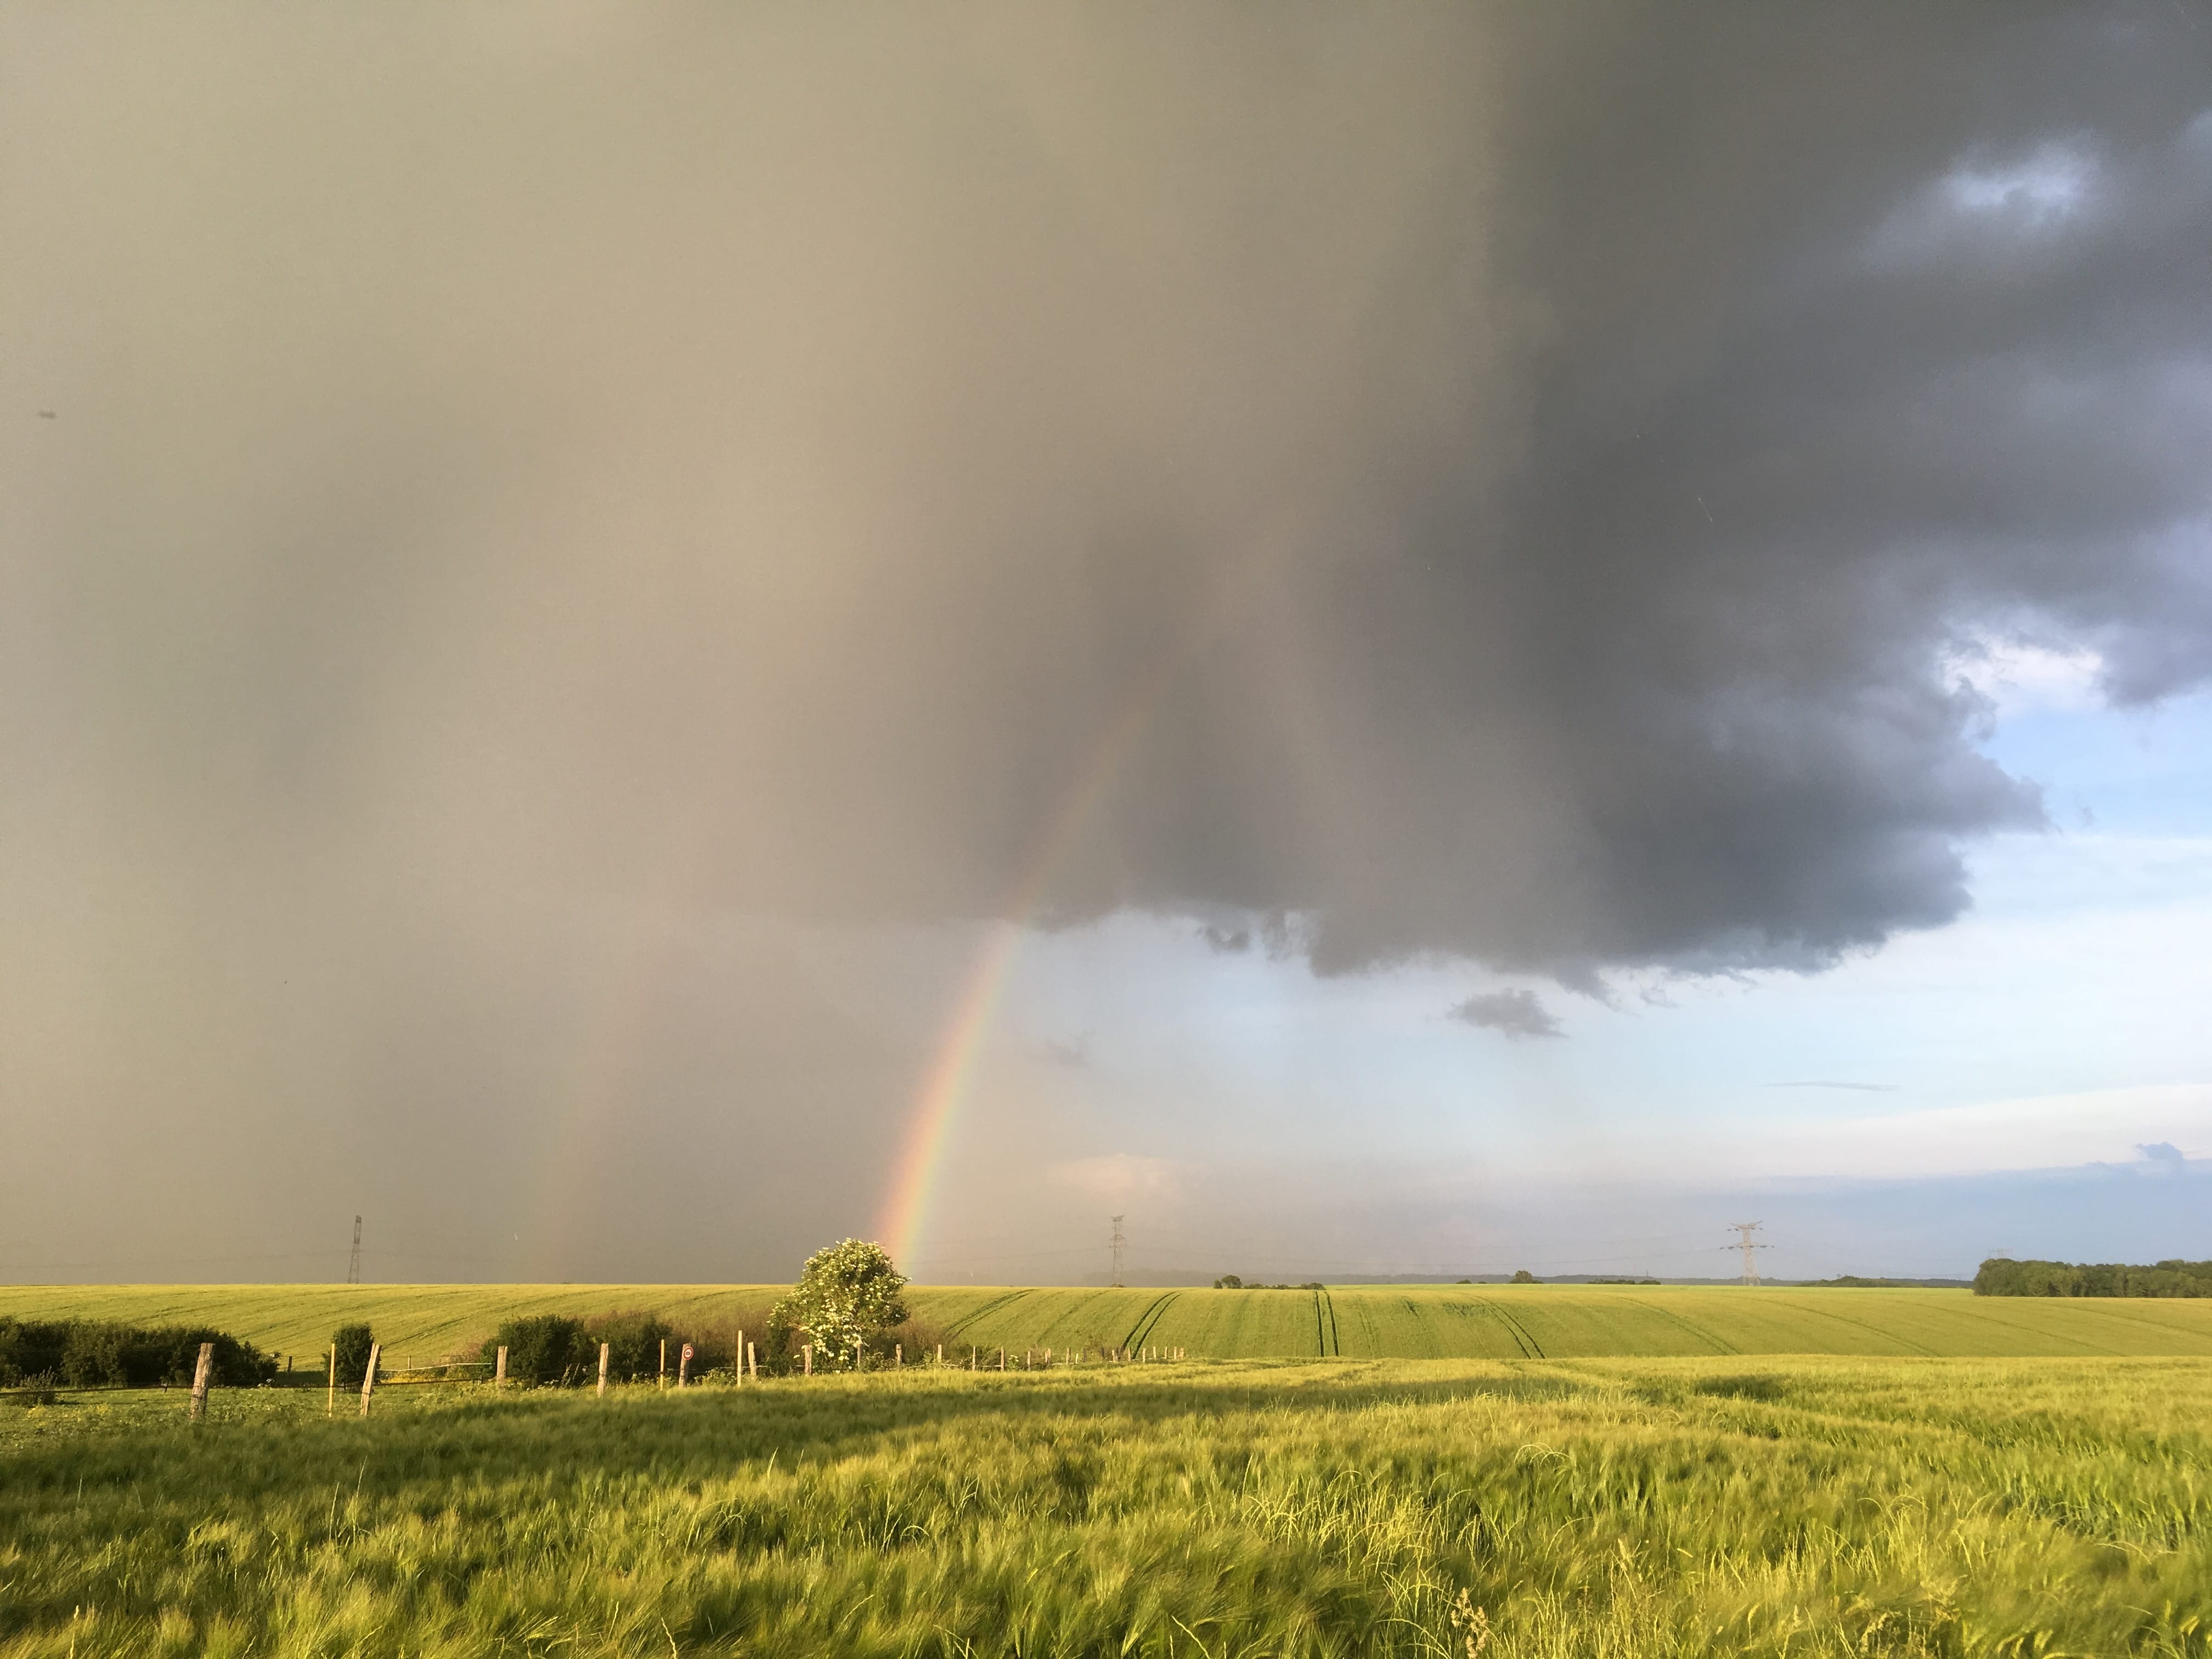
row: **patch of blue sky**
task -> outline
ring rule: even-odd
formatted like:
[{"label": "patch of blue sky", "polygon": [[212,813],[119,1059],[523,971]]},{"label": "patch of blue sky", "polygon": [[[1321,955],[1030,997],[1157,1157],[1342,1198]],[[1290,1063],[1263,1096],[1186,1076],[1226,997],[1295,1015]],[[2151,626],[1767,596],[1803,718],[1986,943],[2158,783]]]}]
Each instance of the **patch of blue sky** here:
[{"label": "patch of blue sky", "polygon": [[2001,716],[1982,747],[2008,772],[2041,785],[2053,826],[2062,831],[2093,828],[2107,833],[2160,836],[2212,835],[2212,694],[2200,693],[2138,709],[2056,704],[2033,706]]},{"label": "patch of blue sky", "polygon": [[[1607,1001],[1445,962],[1340,978],[1318,978],[1297,958],[1212,949],[1188,920],[1131,915],[1031,941],[1009,997],[995,1066],[1001,1090],[1054,1116],[1070,1152],[1168,1158],[1197,1167],[1267,1154],[1291,1161],[1394,1160],[1409,1170],[1463,1160],[1495,1178],[1654,1193],[1714,1178],[1923,1180],[2133,1158],[2136,1143],[2172,1142],[2193,1158],[2211,1156],[2212,1056],[2212,697],[2189,697],[2152,710],[2109,710],[2087,695],[2005,699],[1985,744],[2006,769],[2042,783],[2054,806],[2049,831],[2006,835],[1969,849],[1973,908],[1950,926],[1903,935],[1821,974],[1678,979],[1658,974],[1622,975]],[[1564,1028],[1559,1038],[1480,1029],[1449,1017],[1468,995],[1518,983],[1537,994]]]}]

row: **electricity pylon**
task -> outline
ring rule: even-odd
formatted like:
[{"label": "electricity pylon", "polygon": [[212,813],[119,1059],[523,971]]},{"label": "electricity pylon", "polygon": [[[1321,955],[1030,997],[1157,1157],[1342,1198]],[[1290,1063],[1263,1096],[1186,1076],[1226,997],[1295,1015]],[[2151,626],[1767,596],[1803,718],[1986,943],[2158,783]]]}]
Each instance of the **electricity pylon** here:
[{"label": "electricity pylon", "polygon": [[1734,1248],[1741,1250],[1744,1263],[1741,1281],[1746,1285],[1757,1286],[1760,1282],[1755,1252],[1761,1249],[1771,1249],[1771,1245],[1753,1241],[1752,1234],[1761,1228],[1762,1222],[1753,1222],[1729,1224],[1741,1234],[1737,1245],[1724,1248]]},{"label": "electricity pylon", "polygon": [[354,1219],[354,1228],[347,1282],[350,1284],[361,1283],[361,1264],[362,1217],[357,1213]]},{"label": "electricity pylon", "polygon": [[1111,1253],[1111,1286],[1117,1288],[1123,1287],[1125,1238],[1122,1226],[1124,1217],[1121,1215],[1112,1216]]}]

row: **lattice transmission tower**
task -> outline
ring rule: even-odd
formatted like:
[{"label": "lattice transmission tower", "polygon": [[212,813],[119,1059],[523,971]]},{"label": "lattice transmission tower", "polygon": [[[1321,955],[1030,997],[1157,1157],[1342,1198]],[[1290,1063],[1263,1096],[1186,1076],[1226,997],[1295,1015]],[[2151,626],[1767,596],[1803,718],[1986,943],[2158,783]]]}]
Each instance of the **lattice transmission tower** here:
[{"label": "lattice transmission tower", "polygon": [[1112,1287],[1123,1288],[1125,1239],[1122,1214],[1112,1217],[1110,1283]]},{"label": "lattice transmission tower", "polygon": [[349,1285],[361,1283],[361,1263],[362,1226],[362,1217],[357,1213],[354,1219],[353,1234],[347,1281]]},{"label": "lattice transmission tower", "polygon": [[1756,1256],[1756,1251],[1773,1248],[1769,1244],[1753,1242],[1752,1235],[1764,1224],[1758,1221],[1729,1224],[1741,1235],[1737,1244],[1725,1248],[1741,1249],[1743,1259],[1742,1284],[1756,1287],[1760,1282]]}]

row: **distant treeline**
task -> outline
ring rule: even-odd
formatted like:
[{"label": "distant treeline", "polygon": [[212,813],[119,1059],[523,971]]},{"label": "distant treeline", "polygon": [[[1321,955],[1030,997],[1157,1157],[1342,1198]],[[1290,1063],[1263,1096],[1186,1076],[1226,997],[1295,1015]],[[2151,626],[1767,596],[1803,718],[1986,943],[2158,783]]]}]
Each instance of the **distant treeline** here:
[{"label": "distant treeline", "polygon": [[2166,1260],[2150,1266],[2117,1264],[2075,1264],[2051,1261],[1993,1259],[1983,1262],[1973,1282],[1974,1293],[1985,1296],[2048,1297],[2212,1297],[2212,1261]]},{"label": "distant treeline", "polygon": [[250,1344],[209,1327],[146,1328],[113,1322],[77,1321],[42,1322],[0,1316],[0,1387],[146,1387],[191,1383],[202,1343],[214,1344],[214,1381],[224,1386],[250,1386],[274,1378],[276,1359]]}]

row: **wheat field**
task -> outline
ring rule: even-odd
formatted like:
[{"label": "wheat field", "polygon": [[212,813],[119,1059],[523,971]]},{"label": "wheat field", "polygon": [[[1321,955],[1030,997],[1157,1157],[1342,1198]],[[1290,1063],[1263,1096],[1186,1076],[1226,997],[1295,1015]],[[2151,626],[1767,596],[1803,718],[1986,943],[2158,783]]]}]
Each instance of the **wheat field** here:
[{"label": "wheat field", "polygon": [[[914,1287],[908,1294],[915,1318],[955,1348],[1078,1351],[1111,1347],[1181,1349],[1193,1358],[1540,1358],[1788,1354],[1948,1357],[2212,1356],[2212,1301],[2081,1298],[1988,1298],[1954,1290],[1824,1288],[1431,1285],[1334,1286],[1322,1291]],[[657,1311],[679,1327],[759,1318],[787,1287],[777,1285],[500,1285],[37,1286],[0,1289],[0,1316],[114,1319],[144,1324],[210,1322],[267,1349],[312,1364],[339,1323],[370,1322],[396,1365],[468,1353],[507,1316],[552,1311],[585,1316],[623,1308]]]},{"label": "wheat field", "polygon": [[325,1419],[319,1390],[220,1390],[198,1430],[177,1394],[76,1397],[0,1413],[0,1659],[100,1654],[366,1656],[738,1655],[974,1659],[985,1656],[1530,1656],[2203,1655],[2212,1651],[2212,1369],[2191,1359],[1731,1359],[1252,1362],[1105,1365],[1024,1375],[932,1370],[660,1391],[494,1393],[487,1385],[388,1391],[371,1419]]}]

